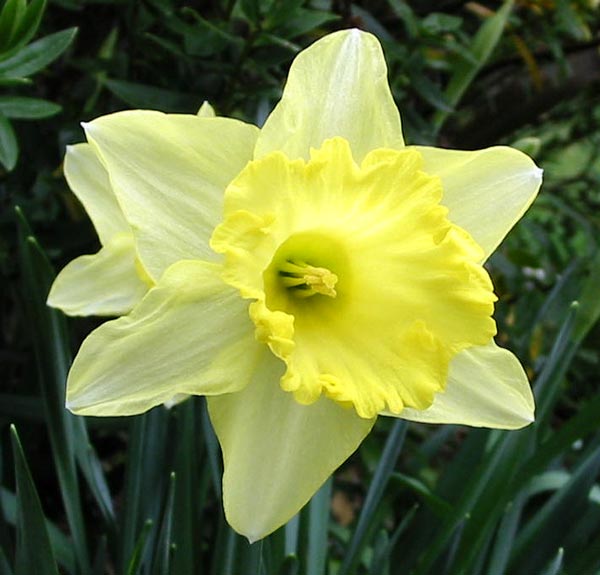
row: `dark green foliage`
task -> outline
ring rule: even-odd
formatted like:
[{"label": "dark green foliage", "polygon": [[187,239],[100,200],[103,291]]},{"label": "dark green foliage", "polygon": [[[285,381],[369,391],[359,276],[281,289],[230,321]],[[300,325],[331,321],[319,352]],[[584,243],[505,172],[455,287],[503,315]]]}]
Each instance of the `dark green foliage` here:
[{"label": "dark green foliage", "polygon": [[[592,575],[600,571],[600,329],[600,106],[599,13],[591,1],[456,2],[249,0],[180,3],[172,0],[5,0],[0,7],[0,431],[0,574],[256,575],[301,574]],[[498,342],[518,353],[534,383],[538,406],[535,425],[517,432],[406,424],[382,418],[359,450],[290,523],[254,546],[227,527],[220,502],[221,455],[201,398],[127,419],[76,418],[63,409],[65,377],[75,348],[97,320],[68,320],[44,304],[55,270],[75,256],[97,250],[97,239],[83,211],[66,186],[60,170],[65,145],[83,139],[78,122],[131,106],[194,114],[205,99],[220,113],[261,124],[279,97],[290,62],[299,50],[329,31],[353,25],[374,32],[382,42],[408,142],[470,149],[497,144],[515,145],[531,154],[545,171],[544,189],[536,203],[488,263],[497,291]]]}]

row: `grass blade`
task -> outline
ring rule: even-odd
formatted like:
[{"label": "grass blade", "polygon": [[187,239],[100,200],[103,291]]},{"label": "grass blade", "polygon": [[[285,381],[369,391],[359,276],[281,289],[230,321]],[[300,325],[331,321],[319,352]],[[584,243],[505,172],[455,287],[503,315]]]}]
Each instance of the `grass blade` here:
[{"label": "grass blade", "polygon": [[87,548],[85,524],[82,512],[78,480],[75,463],[74,436],[75,425],[81,430],[81,422],[75,424],[75,418],[64,407],[65,385],[70,358],[69,345],[65,320],[61,313],[46,306],[46,295],[54,278],[54,273],[49,262],[34,238],[30,235],[28,226],[20,210],[16,208],[19,227],[20,253],[25,309],[31,331],[37,362],[40,387],[53,455],[60,486],[62,498],[73,539],[75,551],[81,571],[86,574],[91,570]]},{"label": "grass blade", "polygon": [[310,501],[308,511],[308,539],[306,565],[306,571],[307,575],[324,575],[326,566],[328,545],[328,532],[330,512],[332,488],[332,481],[330,477]]},{"label": "grass blade", "polygon": [[361,514],[338,575],[350,575],[356,567],[360,559],[360,555],[372,528],[372,523],[386,486],[394,468],[402,447],[406,433],[407,422],[397,419],[394,423],[369,488]]},{"label": "grass blade", "polygon": [[58,570],[50,542],[40,501],[29,470],[16,429],[11,425],[11,435],[15,465],[15,472],[17,488],[17,509],[16,528],[17,532],[15,570],[15,575],[58,575]]}]

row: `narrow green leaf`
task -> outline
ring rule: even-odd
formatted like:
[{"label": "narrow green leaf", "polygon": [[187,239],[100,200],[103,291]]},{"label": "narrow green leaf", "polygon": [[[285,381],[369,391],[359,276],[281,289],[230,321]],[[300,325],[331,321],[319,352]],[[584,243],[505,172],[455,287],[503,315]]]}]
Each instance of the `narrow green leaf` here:
[{"label": "narrow green leaf", "polygon": [[86,443],[87,433],[83,419],[76,421],[74,426],[76,433],[75,451],[78,464],[95,499],[106,523],[109,532],[116,533],[116,522],[112,499],[100,461],[93,447],[88,443]]},{"label": "narrow green leaf", "polygon": [[0,96],[0,113],[8,118],[21,119],[39,119],[48,117],[56,114],[61,111],[61,106],[46,100],[34,98],[11,96]]},{"label": "narrow green leaf", "polygon": [[520,492],[514,501],[510,503],[505,513],[499,526],[494,544],[491,551],[489,565],[486,575],[505,575],[508,564],[521,518],[521,516],[526,497],[524,492]]},{"label": "narrow green leaf", "polygon": [[141,561],[147,547],[150,532],[152,531],[153,524],[153,520],[147,520],[144,524],[138,537],[134,544],[131,556],[127,562],[126,571],[127,575],[138,575]]},{"label": "narrow green leaf", "polygon": [[368,536],[373,526],[372,523],[386,486],[395,466],[403,445],[406,432],[407,422],[397,419],[394,423],[373,477],[355,530],[338,575],[348,575],[354,572],[360,558],[361,551],[367,542]]},{"label": "narrow green leaf", "polygon": [[451,113],[454,110],[447,97],[436,85],[425,76],[422,70],[417,70],[410,78],[410,85],[423,99],[436,109],[447,113]]},{"label": "narrow green leaf", "polygon": [[330,477],[313,497],[309,503],[308,512],[309,519],[308,526],[308,540],[306,560],[306,571],[307,575],[324,575],[327,560],[329,523],[331,502],[332,486],[332,481]]},{"label": "narrow green leaf", "polygon": [[284,527],[285,535],[285,539],[284,552],[286,556],[293,555],[297,555],[298,551],[298,545],[300,522],[300,514],[298,513],[288,521]]},{"label": "narrow green leaf", "polygon": [[10,41],[11,51],[18,50],[33,38],[39,27],[46,5],[46,0],[33,0],[27,7],[23,15],[18,24],[14,29]]},{"label": "narrow green leaf", "polygon": [[[150,519],[155,525],[159,524],[161,511],[164,507],[168,474],[165,469],[165,463],[168,459],[169,444],[167,431],[169,414],[164,407],[160,406],[144,414],[130,419],[131,430],[130,434],[125,484],[124,507],[122,511],[123,524],[120,541],[124,572],[131,555],[140,530]],[[148,541],[142,560],[146,560],[146,554],[150,554],[155,547],[157,532],[154,530],[147,535]]]},{"label": "narrow green leaf", "polygon": [[8,119],[1,115],[0,116],[0,164],[2,164],[7,171],[12,171],[16,164],[19,151],[18,145],[14,131]]},{"label": "narrow green leaf", "polygon": [[[455,108],[481,68],[485,65],[499,41],[501,37],[513,5],[513,0],[506,0],[496,14],[485,21],[476,34],[472,42],[472,53],[478,64],[472,64],[464,60],[458,61],[445,92],[446,100],[451,107]],[[440,110],[434,117],[433,122],[437,133],[449,115],[448,111]]]},{"label": "narrow green leaf", "polygon": [[77,421],[64,407],[65,385],[70,358],[69,343],[64,315],[46,306],[46,295],[54,278],[52,267],[40,247],[30,233],[29,227],[21,211],[17,207],[16,211],[19,227],[19,247],[25,309],[37,359],[38,375],[52,450],[56,467],[62,498],[74,543],[75,550],[81,570],[86,574],[90,567],[87,545],[85,524],[81,504],[78,479],[75,462],[75,440],[81,440],[87,444],[87,437],[80,437],[86,432],[81,427],[81,420]]},{"label": "narrow green leaf", "polygon": [[15,427],[11,425],[11,435],[15,465],[15,472],[18,502],[16,527],[17,533],[15,569],[15,575],[58,575],[58,571],[54,557],[45,523],[45,519],[39,498],[28,467]]},{"label": "narrow green leaf", "polygon": [[2,52],[6,51],[10,46],[13,32],[18,26],[24,9],[25,1],[23,0],[7,0],[0,13],[0,59],[2,56]]},{"label": "narrow green leaf", "polygon": [[396,472],[391,475],[391,480],[395,483],[404,487],[408,487],[423,498],[426,502],[438,515],[443,516],[451,510],[451,505],[432,491],[424,482],[419,479],[399,472]]},{"label": "narrow green leaf", "polygon": [[[65,568],[67,573],[74,573],[76,570],[76,562],[73,550],[73,542],[52,522],[46,519],[46,528],[48,532],[51,545],[55,557],[58,563]],[[4,488],[0,488],[0,497],[1,503],[7,522],[12,525],[16,525],[17,519],[17,498],[15,494]]]},{"label": "narrow green leaf", "polygon": [[221,480],[223,472],[219,443],[211,424],[205,400],[202,402],[201,421],[203,437],[207,451],[208,461],[214,490],[220,500],[222,497],[222,485]]},{"label": "narrow green leaf", "polygon": [[244,540],[242,540],[239,545],[240,557],[238,568],[235,572],[241,575],[267,575],[264,562],[263,553],[263,548],[265,544],[265,540],[261,540],[255,543],[251,544]]},{"label": "narrow green leaf", "polygon": [[174,518],[173,519],[174,496],[176,481],[176,477],[175,473],[171,473],[169,482],[168,491],[161,519],[160,528],[152,564],[152,571],[153,575],[163,575],[171,572],[171,558],[173,549],[172,544],[172,537]]},{"label": "narrow green leaf", "polygon": [[573,472],[569,481],[551,497],[523,528],[516,540],[508,571],[513,572],[517,565],[519,573],[533,573],[540,570],[550,559],[561,545],[568,533],[570,525],[576,525],[588,500],[588,495],[600,471],[600,445],[596,445],[580,462]]},{"label": "narrow green leaf", "polygon": [[238,546],[242,541],[240,537],[231,529],[225,521],[222,513],[219,514],[219,531],[217,537],[212,567],[211,571],[212,575],[220,575],[223,573],[236,573],[236,564],[238,553]]},{"label": "narrow green leaf", "polygon": [[591,261],[590,268],[590,274],[583,288],[579,301],[579,310],[576,323],[574,329],[574,339],[579,342],[583,340],[592,327],[597,323],[600,318],[600,299],[598,296],[598,285],[600,285],[600,252],[597,251],[595,258]]},{"label": "narrow green leaf", "polygon": [[534,393],[536,397],[536,422],[539,427],[550,416],[551,410],[559,393],[561,384],[579,345],[572,337],[579,305],[574,301],[558,333],[551,350],[540,374],[537,378],[534,385]]},{"label": "narrow green leaf", "polygon": [[376,536],[373,551],[373,555],[369,572],[372,575],[389,575],[389,547],[390,543],[388,534],[385,530],[381,530]]},{"label": "narrow green leaf", "polygon": [[59,57],[67,48],[74,38],[77,31],[77,28],[70,28],[65,30],[46,36],[30,44],[5,61],[0,62],[0,77],[13,78],[25,77],[31,75],[45,67]]},{"label": "narrow green leaf", "polygon": [[532,433],[531,428],[516,432],[504,433],[484,431],[478,433],[470,432],[475,437],[493,438],[497,439],[487,450],[479,464],[469,469],[470,481],[459,487],[461,496],[454,506],[453,511],[443,523],[435,536],[429,543],[416,571],[420,575],[428,574],[436,561],[446,552],[459,529],[463,529],[463,540],[457,556],[457,564],[452,567],[458,573],[475,560],[483,541],[490,539],[495,523],[489,518],[492,513],[499,514],[506,504],[507,490],[520,464],[529,454],[532,448]]},{"label": "narrow green leaf", "polygon": [[559,575],[562,567],[564,554],[564,549],[560,548],[557,553],[555,558],[551,562],[547,569],[543,571],[542,575]]},{"label": "narrow green leaf", "polygon": [[174,467],[177,479],[173,507],[173,514],[176,519],[173,525],[173,542],[176,546],[176,552],[173,558],[172,570],[174,574],[199,572],[203,561],[201,546],[197,542],[202,538],[201,529],[203,522],[202,511],[207,508],[207,495],[210,483],[210,474],[205,461],[206,454],[203,443],[198,440],[200,432],[199,426],[200,404],[199,398],[193,397],[175,407],[177,446]]},{"label": "narrow green leaf", "polygon": [[29,86],[33,84],[32,80],[28,78],[8,78],[0,77],[0,86],[7,86],[11,87],[15,86],[18,87],[25,86]]}]

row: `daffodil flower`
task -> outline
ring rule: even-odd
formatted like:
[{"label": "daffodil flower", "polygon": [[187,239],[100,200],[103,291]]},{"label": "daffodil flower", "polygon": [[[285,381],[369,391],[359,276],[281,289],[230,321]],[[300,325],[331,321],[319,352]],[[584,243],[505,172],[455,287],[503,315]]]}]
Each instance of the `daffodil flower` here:
[{"label": "daffodil flower", "polygon": [[329,475],[359,446],[379,414],[430,423],[452,423],[510,429],[525,426],[533,420],[534,404],[527,378],[516,357],[495,345],[494,292],[483,263],[532,202],[541,183],[541,172],[527,156],[507,146],[467,152],[404,145],[399,115],[388,87],[385,63],[379,42],[369,34],[352,29],[327,36],[296,56],[282,98],[261,130],[237,120],[133,111],[104,116],[84,126],[88,141],[102,163],[135,240],[136,256],[153,286],[127,316],[103,324],[84,341],[70,371],[66,405],[77,414],[126,415],[143,412],[178,394],[204,395],[224,456],[223,498],[228,523],[252,541],[267,535],[295,515]]}]

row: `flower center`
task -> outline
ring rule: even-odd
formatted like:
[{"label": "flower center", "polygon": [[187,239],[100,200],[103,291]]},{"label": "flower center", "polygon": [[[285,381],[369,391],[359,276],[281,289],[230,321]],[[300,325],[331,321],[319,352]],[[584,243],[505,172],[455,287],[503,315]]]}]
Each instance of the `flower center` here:
[{"label": "flower center", "polygon": [[313,230],[300,232],[292,235],[280,245],[274,254],[270,264],[263,273],[265,300],[269,309],[295,314],[299,312],[306,314],[310,309],[322,311],[323,307],[337,306],[343,303],[350,287],[350,276],[345,247],[329,230]]},{"label": "flower center", "polygon": [[325,268],[321,267],[316,267],[304,262],[285,261],[279,270],[280,282],[295,296],[301,298],[305,298],[310,297],[316,294],[320,294],[335,298],[337,295],[335,288],[338,279],[337,275]]}]

